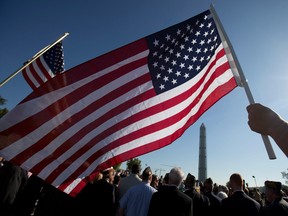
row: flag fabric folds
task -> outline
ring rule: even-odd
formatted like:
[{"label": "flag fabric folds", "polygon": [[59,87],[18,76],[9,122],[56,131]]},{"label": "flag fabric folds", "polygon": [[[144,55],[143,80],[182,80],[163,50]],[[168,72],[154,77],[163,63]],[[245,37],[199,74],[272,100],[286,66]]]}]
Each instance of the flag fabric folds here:
[{"label": "flag fabric folds", "polygon": [[72,193],[84,178],[113,165],[169,145],[183,134],[186,129],[190,126],[209,108],[221,98],[237,87],[237,82],[230,67],[214,21],[208,10],[192,18],[156,33],[143,38],[91,60],[64,72],[43,84],[28,96],[4,117],[0,121],[0,152],[2,156],[28,170],[67,193]]},{"label": "flag fabric folds", "polygon": [[25,68],[22,71],[23,76],[32,89],[36,89],[37,88],[48,80],[52,78],[58,73],[60,73],[64,71],[64,65],[63,50],[62,41],[60,41],[43,54],[29,65]]}]

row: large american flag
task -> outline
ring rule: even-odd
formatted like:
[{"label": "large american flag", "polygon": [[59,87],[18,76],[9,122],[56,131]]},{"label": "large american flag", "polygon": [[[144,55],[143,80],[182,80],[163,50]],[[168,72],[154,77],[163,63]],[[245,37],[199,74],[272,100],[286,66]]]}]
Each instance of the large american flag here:
[{"label": "large american flag", "polygon": [[214,21],[209,10],[183,22],[119,48],[64,72],[43,84],[27,97],[9,113],[0,120],[0,154],[8,160],[20,165],[60,189],[70,194],[77,189],[84,178],[113,165],[158,149],[167,146],[182,135],[186,129],[190,126],[212,105],[235,88],[237,83],[230,67]]},{"label": "large american flag", "polygon": [[48,80],[52,78],[58,73],[60,73],[64,71],[64,65],[63,50],[62,41],[56,44],[38,58],[25,68],[22,71],[23,76],[32,89],[36,89],[37,88]]}]

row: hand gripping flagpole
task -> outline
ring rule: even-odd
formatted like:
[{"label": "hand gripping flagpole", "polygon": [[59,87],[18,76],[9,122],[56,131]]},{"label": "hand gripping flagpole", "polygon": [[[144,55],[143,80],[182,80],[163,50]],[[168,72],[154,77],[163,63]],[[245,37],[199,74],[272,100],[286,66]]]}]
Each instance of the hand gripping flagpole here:
[{"label": "hand gripping flagpole", "polygon": [[20,72],[25,68],[35,61],[38,58],[46,52],[56,44],[62,40],[67,36],[70,34],[68,33],[66,33],[58,39],[56,41],[49,45],[44,48],[37,53],[24,65],[16,71],[3,81],[0,83],[0,87],[1,87],[6,83]]},{"label": "hand gripping flagpole", "polygon": [[[237,58],[231,43],[226,33],[214,8],[212,4],[210,6],[210,11],[215,21],[218,31],[219,29],[219,34],[224,45],[224,48],[228,58],[232,71],[237,71],[239,75],[240,81],[241,79],[241,84],[244,88],[250,104],[254,104],[255,102],[249,87],[246,79],[239,62]],[[276,159],[276,157],[269,139],[267,135],[265,135],[261,134],[267,152],[270,159]]]}]

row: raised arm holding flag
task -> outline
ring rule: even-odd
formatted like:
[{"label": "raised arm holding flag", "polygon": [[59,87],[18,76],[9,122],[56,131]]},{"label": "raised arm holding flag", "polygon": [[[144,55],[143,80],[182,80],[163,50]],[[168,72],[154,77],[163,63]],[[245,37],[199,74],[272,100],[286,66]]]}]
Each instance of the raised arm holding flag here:
[{"label": "raised arm holding flag", "polygon": [[271,136],[282,151],[288,158],[288,155],[288,122],[273,110],[261,104],[257,103],[253,104],[251,104],[247,106],[248,118],[248,124],[251,129],[252,130],[258,133],[267,135]]}]

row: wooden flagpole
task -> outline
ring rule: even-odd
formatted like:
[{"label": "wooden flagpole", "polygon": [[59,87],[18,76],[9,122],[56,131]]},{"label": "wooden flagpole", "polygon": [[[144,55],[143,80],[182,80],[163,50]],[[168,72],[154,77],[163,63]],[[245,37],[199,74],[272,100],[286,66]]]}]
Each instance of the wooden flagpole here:
[{"label": "wooden flagpole", "polygon": [[[210,6],[210,10],[212,15],[214,19],[218,30],[220,30],[219,33],[220,37],[224,44],[224,48],[228,57],[229,58],[230,54],[232,59],[229,59],[228,59],[230,65],[232,69],[236,69],[240,77],[242,86],[244,87],[248,100],[250,104],[254,104],[255,102],[249,87],[246,79],[239,62],[237,58],[232,45],[226,33],[218,16],[212,4]],[[267,152],[270,159],[276,159],[276,157],[271,144],[268,136],[266,135],[261,134]]]},{"label": "wooden flagpole", "polygon": [[25,68],[35,61],[38,58],[46,52],[56,44],[62,40],[67,36],[70,34],[68,33],[66,33],[58,39],[56,41],[49,45],[44,48],[37,53],[24,65],[8,77],[3,81],[0,83],[0,87],[1,87],[15,76]]}]

